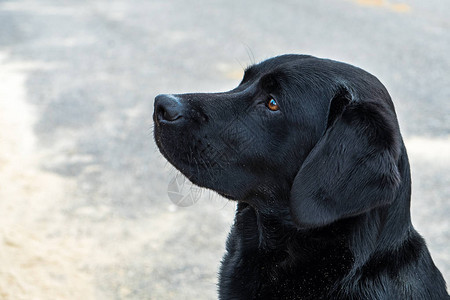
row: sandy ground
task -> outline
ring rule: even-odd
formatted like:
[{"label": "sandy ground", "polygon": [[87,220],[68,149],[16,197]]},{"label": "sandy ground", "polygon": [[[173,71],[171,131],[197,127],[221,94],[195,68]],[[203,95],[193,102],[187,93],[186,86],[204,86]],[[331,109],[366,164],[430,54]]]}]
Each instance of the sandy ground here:
[{"label": "sandy ground", "polygon": [[0,273],[0,299],[94,299],[94,291],[93,280],[85,265],[86,259],[89,255],[89,243],[70,235],[62,236],[55,234],[62,227],[70,226],[59,212],[74,187],[74,183],[59,176],[40,170],[39,163],[44,154],[38,151],[35,144],[35,138],[32,131],[33,119],[32,109],[25,101],[24,81],[27,72],[39,66],[29,63],[7,63],[5,53],[0,53],[0,134],[0,200],[0,210],[2,214],[0,221],[0,263],[2,267]]}]

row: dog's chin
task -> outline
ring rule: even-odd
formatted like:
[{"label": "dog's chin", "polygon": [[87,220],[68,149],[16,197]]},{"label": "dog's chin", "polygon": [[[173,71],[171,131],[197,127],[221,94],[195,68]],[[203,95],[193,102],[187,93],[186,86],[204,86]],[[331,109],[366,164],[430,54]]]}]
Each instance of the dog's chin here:
[{"label": "dog's chin", "polygon": [[168,160],[170,164],[174,167],[181,173],[190,181],[194,184],[200,187],[209,189],[216,192],[220,195],[230,200],[237,200],[237,197],[231,194],[227,191],[223,191],[217,184],[220,180],[220,178],[214,178],[208,171],[206,166],[202,165],[193,165],[182,159],[176,158],[169,155],[160,147],[160,150],[164,157]]},{"label": "dog's chin", "polygon": [[228,194],[229,193],[224,193],[216,191],[219,195],[229,200],[234,201],[238,201],[238,199],[232,195]]},{"label": "dog's chin", "polygon": [[193,183],[198,186],[204,188],[211,190],[217,193],[221,196],[229,200],[235,201],[239,199],[237,196],[224,189],[217,184],[221,178],[216,178],[206,175],[205,177],[205,171],[199,171],[196,166],[186,165],[182,167],[175,167]]},{"label": "dog's chin", "polygon": [[[190,181],[194,184],[200,187],[209,189],[216,192],[223,197],[230,200],[236,201],[240,198],[220,186],[221,178],[214,173],[221,173],[206,163],[198,163],[204,160],[196,158],[193,156],[189,158],[185,155],[178,155],[174,152],[165,150],[175,148],[171,145],[166,145],[161,137],[162,136],[155,135],[155,140],[160,152],[170,164],[174,167]],[[193,162],[198,162],[194,164]]]},{"label": "dog's chin", "polygon": [[208,171],[205,171],[206,166],[199,166],[187,164],[183,162],[175,163],[171,163],[174,167],[190,180],[192,183],[200,187],[209,189],[217,193],[221,196],[229,200],[237,201],[239,198],[228,191],[222,188],[218,182],[220,182],[221,178],[215,178],[208,173]]}]

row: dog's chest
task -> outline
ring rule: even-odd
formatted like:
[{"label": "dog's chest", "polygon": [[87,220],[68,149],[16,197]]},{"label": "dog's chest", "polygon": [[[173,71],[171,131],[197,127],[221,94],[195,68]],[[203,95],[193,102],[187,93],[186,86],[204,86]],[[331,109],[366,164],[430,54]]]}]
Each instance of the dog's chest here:
[{"label": "dog's chest", "polygon": [[287,240],[279,241],[278,245],[272,241],[273,250],[261,249],[261,239],[256,233],[258,229],[247,220],[244,227],[237,222],[231,232],[227,244],[227,252],[222,263],[219,286],[220,299],[328,299],[336,285],[348,272],[351,265],[351,255],[343,248],[335,247],[330,251],[320,247],[316,248],[303,242],[294,235]]},{"label": "dog's chest", "polygon": [[259,253],[249,253],[245,254],[239,252],[229,253],[224,257],[221,273],[220,288],[221,295],[229,295],[220,299],[327,299],[338,281],[348,272],[348,268],[346,264],[335,259],[332,262],[325,258],[322,262],[317,262],[309,264],[306,262],[293,261],[278,259],[286,255],[279,253],[268,253],[264,256]]}]

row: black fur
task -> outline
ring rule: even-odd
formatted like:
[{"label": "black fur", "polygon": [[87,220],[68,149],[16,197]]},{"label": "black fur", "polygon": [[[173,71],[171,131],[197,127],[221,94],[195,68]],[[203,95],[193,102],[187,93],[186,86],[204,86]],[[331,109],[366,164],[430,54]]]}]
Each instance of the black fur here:
[{"label": "black fur", "polygon": [[[219,299],[449,299],[443,278],[433,262],[422,238],[413,228],[410,218],[411,179],[407,154],[401,136],[393,104],[387,91],[375,77],[360,69],[343,63],[301,55],[285,55],[270,59],[248,68],[240,85],[229,92],[205,94],[159,95],[155,101],[155,140],[162,154],[179,170],[197,185],[211,189],[230,199],[238,201],[235,222],[229,235],[220,272]],[[267,104],[272,98],[279,104],[279,110],[269,110]]]}]

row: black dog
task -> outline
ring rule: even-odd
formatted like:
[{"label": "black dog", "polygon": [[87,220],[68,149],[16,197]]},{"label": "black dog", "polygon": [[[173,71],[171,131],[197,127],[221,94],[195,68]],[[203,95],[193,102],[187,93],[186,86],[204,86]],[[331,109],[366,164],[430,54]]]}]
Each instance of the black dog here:
[{"label": "black dog", "polygon": [[449,299],[442,275],[433,263],[424,241],[412,226],[410,218],[411,179],[407,153],[401,137],[393,104],[386,89],[375,77],[360,69],[343,63],[301,55],[285,55],[270,59],[247,69],[240,85],[229,92],[209,94],[160,95],[155,100],[155,141],[166,159],[197,185],[211,189],[228,198],[237,201],[235,223],[228,237],[227,248],[220,272],[219,299]]}]

